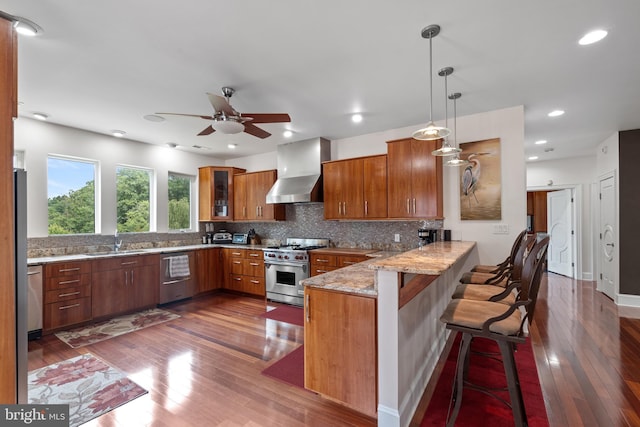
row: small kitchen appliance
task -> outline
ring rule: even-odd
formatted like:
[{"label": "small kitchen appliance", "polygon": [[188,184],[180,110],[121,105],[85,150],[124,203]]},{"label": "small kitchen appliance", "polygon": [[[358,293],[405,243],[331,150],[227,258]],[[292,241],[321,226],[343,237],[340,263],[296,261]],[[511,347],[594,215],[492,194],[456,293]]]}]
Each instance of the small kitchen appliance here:
[{"label": "small kitchen appliance", "polygon": [[233,239],[231,233],[226,232],[222,230],[221,231],[213,234],[213,238],[211,243],[231,243]]},{"label": "small kitchen appliance", "polygon": [[236,233],[234,233],[232,239],[232,243],[235,244],[240,244],[244,245],[248,244],[248,234]]},{"label": "small kitchen appliance", "polygon": [[428,229],[422,228],[418,230],[419,244],[419,246],[422,246],[435,242],[437,239],[438,230],[434,229]]}]

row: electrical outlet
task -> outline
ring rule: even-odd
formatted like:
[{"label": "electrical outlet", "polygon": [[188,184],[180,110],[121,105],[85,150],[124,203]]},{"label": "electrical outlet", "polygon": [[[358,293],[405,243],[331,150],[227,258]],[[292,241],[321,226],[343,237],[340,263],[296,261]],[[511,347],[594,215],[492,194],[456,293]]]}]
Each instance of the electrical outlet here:
[{"label": "electrical outlet", "polygon": [[394,242],[400,242],[400,235],[401,234],[398,233],[394,234]]},{"label": "electrical outlet", "polygon": [[509,234],[509,225],[507,224],[496,224],[494,225],[493,234]]}]

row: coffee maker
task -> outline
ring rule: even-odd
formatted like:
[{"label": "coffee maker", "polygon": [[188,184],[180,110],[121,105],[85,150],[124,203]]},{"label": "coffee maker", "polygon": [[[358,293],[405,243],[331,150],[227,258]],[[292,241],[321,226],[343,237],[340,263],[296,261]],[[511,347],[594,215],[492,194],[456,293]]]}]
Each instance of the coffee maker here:
[{"label": "coffee maker", "polygon": [[421,247],[434,242],[437,240],[438,230],[434,229],[419,228],[418,232],[419,242],[419,246]]}]

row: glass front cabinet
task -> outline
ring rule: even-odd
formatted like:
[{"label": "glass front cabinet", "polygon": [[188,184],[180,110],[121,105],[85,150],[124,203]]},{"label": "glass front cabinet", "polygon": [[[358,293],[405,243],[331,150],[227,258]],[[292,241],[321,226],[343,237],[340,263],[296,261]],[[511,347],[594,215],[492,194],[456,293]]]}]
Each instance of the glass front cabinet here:
[{"label": "glass front cabinet", "polygon": [[233,202],[234,198],[233,189],[233,175],[239,173],[245,173],[245,169],[230,167],[207,166],[199,168],[198,180],[199,184],[199,221],[228,221],[233,220]]}]

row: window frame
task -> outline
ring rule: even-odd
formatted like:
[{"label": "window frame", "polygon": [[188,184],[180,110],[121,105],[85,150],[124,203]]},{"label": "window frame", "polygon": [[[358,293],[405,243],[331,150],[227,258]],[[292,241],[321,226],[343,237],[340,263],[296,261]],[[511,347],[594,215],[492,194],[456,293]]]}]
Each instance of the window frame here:
[{"label": "window frame", "polygon": [[115,213],[115,224],[116,228],[119,226],[118,221],[117,209],[118,199],[118,169],[122,168],[147,172],[149,175],[149,230],[136,232],[134,233],[152,233],[157,232],[157,206],[156,199],[157,201],[156,188],[156,171],[152,168],[128,164],[122,163],[117,163],[115,166],[114,175],[115,179],[114,183],[115,187],[115,204],[116,208]]},{"label": "window frame", "polygon": [[[191,232],[196,229],[197,219],[197,207],[195,204],[195,194],[196,176],[184,173],[168,170],[167,173],[167,233],[178,233]],[[169,186],[170,176],[176,176],[190,180],[189,181],[189,228],[174,229],[170,228],[169,207],[170,203],[169,194]]]}]

